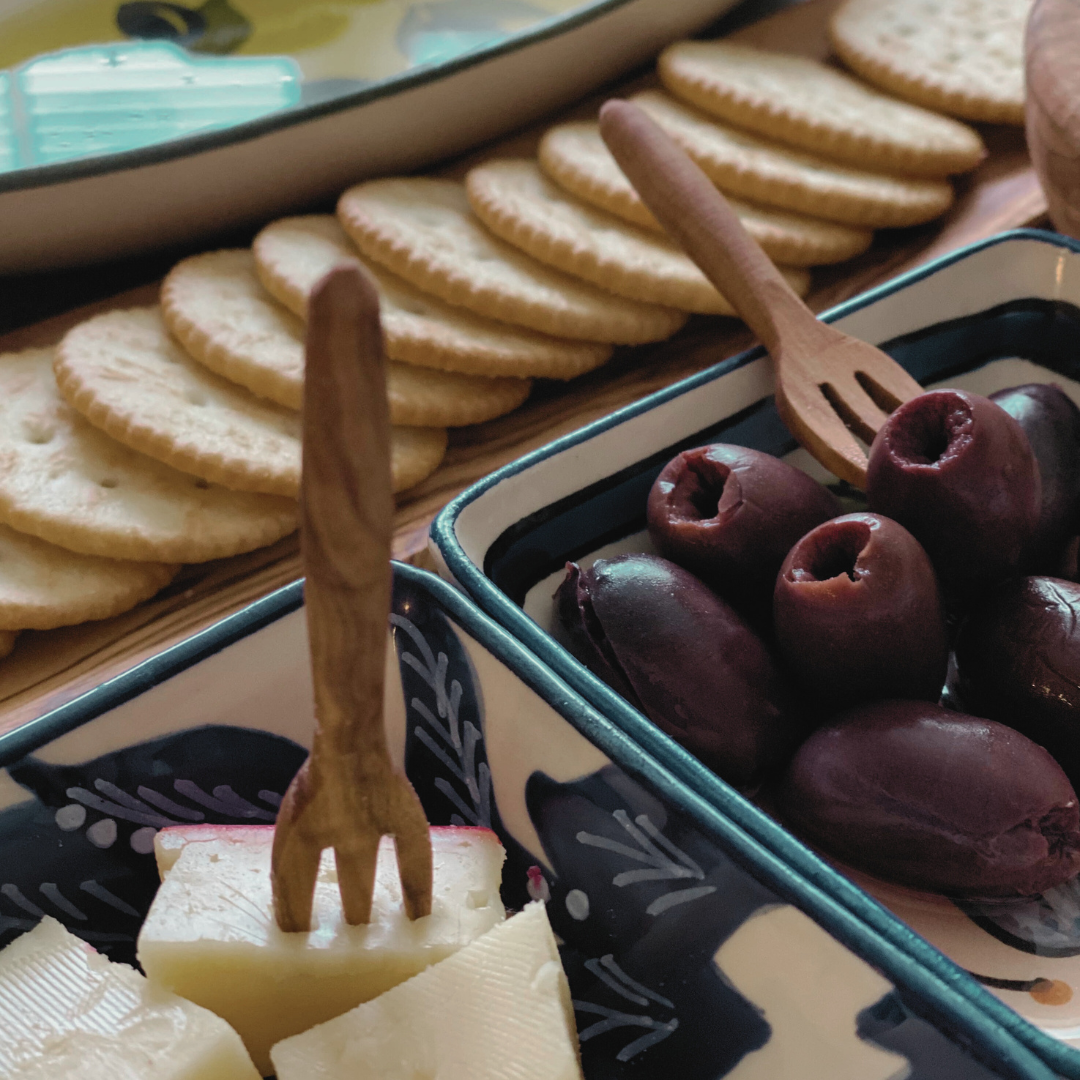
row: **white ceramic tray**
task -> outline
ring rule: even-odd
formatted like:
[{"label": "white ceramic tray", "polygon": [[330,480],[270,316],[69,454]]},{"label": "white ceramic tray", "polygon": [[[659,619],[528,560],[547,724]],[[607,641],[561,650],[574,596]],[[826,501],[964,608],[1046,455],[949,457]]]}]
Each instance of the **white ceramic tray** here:
[{"label": "white ceramic tray", "polygon": [[[189,241],[234,226],[252,224],[329,198],[368,176],[419,169],[503,134],[581,96],[647,60],[669,41],[699,30],[734,5],[735,0],[589,0],[447,59],[417,64],[367,79],[320,78],[306,85],[299,105],[249,122],[120,153],[0,174],[0,275],[99,261]],[[398,20],[434,18],[448,5],[390,3],[391,15]]]}]

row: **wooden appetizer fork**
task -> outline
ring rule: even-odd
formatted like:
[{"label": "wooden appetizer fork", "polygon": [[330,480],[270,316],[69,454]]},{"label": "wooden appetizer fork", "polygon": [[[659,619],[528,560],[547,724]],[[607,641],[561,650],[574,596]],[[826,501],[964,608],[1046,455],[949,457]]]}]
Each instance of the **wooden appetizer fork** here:
[{"label": "wooden appetizer fork", "polygon": [[923,389],[900,365],[878,349],[816,319],[741,224],[724,197],[691,159],[635,104],[612,99],[600,111],[600,126],[604,141],[648,208],[731,304],[772,356],[775,365],[776,403],[782,420],[803,446],[833,474],[860,488],[865,486],[867,456],[853,434],[870,444],[890,411]]},{"label": "wooden appetizer fork", "polygon": [[380,837],[393,835],[406,913],[412,919],[431,913],[432,857],[427,820],[411,784],[391,765],[383,723],[383,695],[388,617],[391,593],[390,549],[394,504],[391,490],[389,422],[378,295],[357,264],[345,264],[330,271],[313,292],[309,307],[302,428],[301,544],[316,712],[313,751],[290,784],[277,817],[271,872],[276,921],[283,931],[308,931],[321,852],[333,847],[344,916],[351,925],[369,921]]}]

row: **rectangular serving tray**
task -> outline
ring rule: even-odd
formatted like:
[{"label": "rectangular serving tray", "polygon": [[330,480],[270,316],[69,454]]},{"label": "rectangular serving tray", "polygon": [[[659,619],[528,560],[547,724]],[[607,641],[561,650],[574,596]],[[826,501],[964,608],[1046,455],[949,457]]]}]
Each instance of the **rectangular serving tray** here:
[{"label": "rectangular serving tray", "polygon": [[[645,498],[662,465],[682,449],[717,441],[741,444],[787,458],[846,496],[858,496],[823,471],[796,443],[781,423],[772,401],[771,363],[761,348],[739,354],[524,457],[476,484],[447,506],[432,526],[432,550],[441,571],[604,714],[695,792],[879,932],[949,980],[1064,1075],[1080,1078],[1080,970],[1080,888],[1065,886],[1012,916],[962,911],[944,900],[858,880],[924,937],[916,937],[847,877],[841,875],[673,742],[569,654],[552,636],[552,594],[567,561],[584,562],[626,551],[651,551],[645,527]],[[1057,381],[1080,403],[1080,244],[1048,232],[1020,229],[964,248],[825,312],[821,318],[888,351],[925,385],[950,384],[985,393],[1026,382]],[[1030,994],[1043,980],[1061,981],[1071,1000],[1049,1005]],[[933,944],[981,978],[999,997],[992,1002],[972,978],[961,976]]]},{"label": "rectangular serving tray", "polygon": [[[431,573],[396,564],[385,714],[392,756],[406,769],[433,824],[486,825],[496,830],[508,852],[503,878],[503,900],[513,909],[532,899],[546,899],[572,989],[587,1080],[736,1077],[740,1080],[990,1080],[995,1077],[1053,1080],[1050,1069],[951,983],[959,975],[931,972],[683,784],[460,593]],[[132,962],[136,935],[158,884],[152,838],[159,827],[183,823],[272,823],[283,792],[310,745],[313,711],[301,586],[299,581],[0,740],[0,946],[51,914],[115,960]]]}]

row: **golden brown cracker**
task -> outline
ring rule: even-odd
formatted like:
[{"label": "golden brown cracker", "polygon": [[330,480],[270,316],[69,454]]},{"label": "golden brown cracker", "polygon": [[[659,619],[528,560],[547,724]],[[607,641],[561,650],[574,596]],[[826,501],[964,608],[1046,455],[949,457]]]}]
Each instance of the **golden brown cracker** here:
[{"label": "golden brown cracker", "polygon": [[73,551],[112,558],[160,562],[200,562],[233,555],[271,543],[297,528],[296,500],[262,494],[233,491],[179,471],[128,448],[92,426],[60,396],[53,374],[53,349],[34,349],[0,356],[0,522]]},{"label": "golden brown cracker", "polygon": [[422,289],[482,315],[557,336],[620,344],[638,344],[667,338],[685,322],[685,314],[670,308],[623,299],[550,268],[489,233],[471,213],[463,186],[452,181],[417,178],[400,178],[367,182],[345,191],[338,203],[338,218],[363,254]]},{"label": "golden brown cracker", "polygon": [[298,412],[258,397],[199,365],[169,336],[157,307],[106,312],[79,324],[67,333],[56,351],[55,374],[61,394],[87,420],[124,445],[182,471],[235,490],[296,497],[300,479],[300,429]]},{"label": "golden brown cracker", "polygon": [[[548,128],[539,146],[538,160],[545,173],[570,193],[633,224],[658,232],[663,231],[659,223],[643,203],[605,145],[596,122],[572,122]],[[872,231],[750,204],[730,197],[731,206],[749,233],[775,262],[792,266],[811,266],[835,263],[851,258],[865,250],[872,241]]]},{"label": "golden brown cracker", "polygon": [[295,345],[303,340],[303,322],[279,304],[263,288],[255,274],[252,253],[247,249],[213,251],[180,260],[164,279],[161,292],[162,313],[171,333],[199,363],[214,373],[251,390],[254,394],[295,410],[301,405],[304,363],[303,350]]},{"label": "golden brown cracker", "polygon": [[[235,364],[228,369],[245,380],[243,384],[259,395],[273,382],[273,391],[266,396],[298,409],[302,399],[304,360],[304,323],[265,292],[255,275],[255,263],[248,251],[221,251],[212,260],[202,256],[182,262],[166,279],[162,297],[162,314],[169,329],[196,359],[218,371],[214,362],[223,342],[230,341],[229,354],[244,361],[242,369]],[[441,371],[392,361],[387,366],[387,384],[391,423],[398,425],[445,427],[483,422],[513,410],[527,398],[532,383],[526,378],[495,378]],[[264,313],[271,305],[287,318],[270,321]],[[226,293],[230,300],[220,305],[215,298]]]},{"label": "golden brown cracker", "polygon": [[0,650],[5,635],[13,637],[13,631],[28,629],[44,630],[118,615],[154,595],[171,581],[179,569],[178,565],[129,561],[78,554],[0,524]]},{"label": "golden brown cracker", "polygon": [[906,227],[932,220],[950,207],[955,194],[949,181],[895,177],[849,168],[729,127],[661,91],[645,91],[630,98],[647,112],[699,165],[721,190],[754,202],[849,225],[876,228]]},{"label": "golden brown cracker", "polygon": [[[387,356],[392,360],[439,370],[492,377],[569,379],[600,366],[611,356],[609,344],[561,339],[484,318],[465,309],[447,304],[368,261],[363,263],[378,289]],[[335,264],[349,258],[360,259],[359,253],[333,215],[312,215],[280,219],[263,228],[253,243],[256,271],[265,289],[295,314],[304,318],[308,296],[315,283]]]},{"label": "golden brown cracker", "polygon": [[679,98],[733,125],[855,167],[908,176],[938,178],[975,168],[986,152],[976,131],[960,122],[888,96],[837,69],[807,57],[761,50],[727,41],[680,41],[666,48],[658,60],[658,72],[665,87]]},{"label": "golden brown cracker", "polygon": [[395,492],[400,492],[413,487],[433,473],[444,458],[448,443],[447,433],[445,429],[426,427],[393,427],[391,435],[391,465]]},{"label": "golden brown cracker", "polygon": [[[520,159],[491,160],[471,170],[465,183],[473,211],[493,233],[543,262],[623,296],[697,313],[733,316],[736,312],[679,246],[664,236],[644,230],[570,196],[545,176],[535,161]],[[805,272],[798,273],[796,285],[804,287],[809,283]]]},{"label": "golden brown cracker", "polygon": [[836,52],[851,69],[877,87],[906,100],[971,121],[1024,125],[1025,113],[1024,32],[1033,0],[845,0],[832,17],[829,36]]}]

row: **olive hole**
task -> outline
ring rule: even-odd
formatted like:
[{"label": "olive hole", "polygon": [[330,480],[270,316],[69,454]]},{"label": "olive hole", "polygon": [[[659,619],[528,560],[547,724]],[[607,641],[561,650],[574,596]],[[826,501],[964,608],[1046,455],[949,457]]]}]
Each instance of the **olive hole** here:
[{"label": "olive hole", "polygon": [[721,508],[737,501],[741,494],[737,482],[731,483],[731,468],[727,465],[710,459],[704,454],[685,458],[686,469],[677,484],[679,498],[688,514],[698,520],[709,520],[717,516]]},{"label": "olive hole", "polygon": [[959,396],[947,393],[935,393],[914,399],[897,417],[890,440],[893,452],[902,459],[912,464],[923,465],[935,465],[958,451],[971,437],[973,422],[969,407]]},{"label": "olive hole", "polygon": [[791,579],[798,582],[817,581],[826,581],[845,576],[853,582],[858,581],[857,564],[860,556],[870,539],[870,527],[863,522],[850,521],[822,528],[802,542],[790,572]]}]

